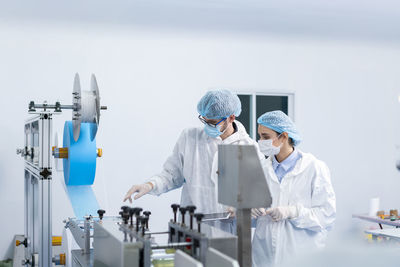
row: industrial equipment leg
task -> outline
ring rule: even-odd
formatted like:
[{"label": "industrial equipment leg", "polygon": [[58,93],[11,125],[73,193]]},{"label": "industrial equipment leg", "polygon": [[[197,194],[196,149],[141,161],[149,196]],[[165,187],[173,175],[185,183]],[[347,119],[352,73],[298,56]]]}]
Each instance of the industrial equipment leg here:
[{"label": "industrial equipment leg", "polygon": [[41,134],[39,138],[39,146],[40,150],[39,155],[39,168],[40,172],[39,187],[39,221],[40,233],[39,240],[40,244],[39,255],[39,265],[42,267],[52,267],[52,208],[51,204],[52,190],[52,180],[51,157],[51,147],[52,125],[52,119],[50,114],[41,114],[39,121],[39,131]]},{"label": "industrial equipment leg", "polygon": [[[29,210],[30,211],[32,212],[32,208],[30,206],[31,202],[29,201],[30,197],[29,192],[29,185],[31,182],[31,177],[28,171],[25,170],[24,189],[24,238],[28,238],[31,234],[31,230],[29,226],[28,218],[30,218]],[[32,250],[33,243],[29,243],[29,244],[30,245],[25,248],[25,259],[29,258],[33,253]]]},{"label": "industrial equipment leg", "polygon": [[237,225],[238,247],[238,260],[241,267],[252,266],[252,261],[251,238],[251,209],[238,209],[236,214],[237,220]]},{"label": "industrial equipment leg", "polygon": [[51,209],[51,179],[45,180],[43,179],[39,181],[40,200],[39,207],[39,214],[40,214],[39,218],[40,222],[39,223],[41,230],[40,229],[39,244],[40,244],[39,251],[39,263],[41,267],[52,267],[52,232]]}]

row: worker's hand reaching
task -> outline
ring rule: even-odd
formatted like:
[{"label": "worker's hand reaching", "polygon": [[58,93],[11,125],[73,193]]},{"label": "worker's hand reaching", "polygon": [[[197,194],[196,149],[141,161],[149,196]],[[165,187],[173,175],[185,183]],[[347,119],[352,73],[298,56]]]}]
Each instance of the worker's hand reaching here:
[{"label": "worker's hand reaching", "polygon": [[265,216],[266,214],[266,209],[264,208],[252,208],[251,211],[251,216],[254,220],[255,219],[261,216]]},{"label": "worker's hand reaching", "polygon": [[270,215],[274,222],[275,221],[279,221],[283,220],[296,218],[298,215],[298,211],[296,206],[282,206],[280,207],[270,208],[266,210],[266,215]]},{"label": "worker's hand reaching", "polygon": [[153,184],[149,182],[148,183],[137,185],[133,185],[124,198],[124,202],[129,199],[129,202],[132,203],[132,199],[131,196],[135,193],[137,193],[134,197],[135,200],[150,192],[153,188]]},{"label": "worker's hand reaching", "polygon": [[236,209],[233,207],[228,207],[227,210],[228,213],[229,211],[229,216],[230,218],[234,218],[236,215]]}]

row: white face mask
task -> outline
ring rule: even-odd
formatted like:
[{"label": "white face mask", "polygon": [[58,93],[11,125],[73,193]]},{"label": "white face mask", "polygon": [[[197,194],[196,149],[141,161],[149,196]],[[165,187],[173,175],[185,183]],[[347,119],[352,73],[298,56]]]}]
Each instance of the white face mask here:
[{"label": "white face mask", "polygon": [[[267,156],[271,156],[279,154],[282,144],[278,147],[275,146],[271,143],[273,143],[273,139],[270,139],[266,140],[259,140],[258,142],[260,150],[263,154]],[[276,138],[279,138],[280,134],[279,136]]]}]

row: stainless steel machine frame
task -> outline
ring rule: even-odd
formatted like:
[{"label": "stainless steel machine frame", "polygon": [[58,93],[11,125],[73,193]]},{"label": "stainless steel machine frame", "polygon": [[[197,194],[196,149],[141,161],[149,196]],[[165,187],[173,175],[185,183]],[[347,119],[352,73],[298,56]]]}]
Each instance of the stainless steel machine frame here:
[{"label": "stainless steel machine frame", "polygon": [[204,223],[201,226],[201,231],[199,234],[196,224],[192,229],[179,223],[171,221],[168,226],[169,226],[169,242],[174,243],[186,242],[190,242],[194,244],[183,249],[185,251],[193,257],[198,260],[204,264],[206,264],[207,254],[208,248],[211,247],[232,258],[233,259],[237,259],[237,253],[238,249],[237,244],[237,238],[236,236]]},{"label": "stainless steel machine frame", "polygon": [[17,151],[25,158],[24,174],[24,189],[25,193],[24,208],[25,257],[24,265],[47,267],[52,266],[52,208],[51,204],[52,192],[51,144],[52,128],[52,112],[43,112],[26,121],[24,128],[24,148]]},{"label": "stainless steel machine frame", "polygon": [[[151,232],[141,226],[139,229],[135,227],[136,221],[132,224],[124,223],[121,217],[105,217],[101,219],[90,217],[87,221],[83,222],[73,218],[66,221],[66,227],[70,229],[75,240],[81,249],[71,251],[72,257],[72,266],[87,267],[135,267],[150,267],[152,264],[152,252],[172,248],[184,251],[192,257],[205,265],[208,260],[209,248],[215,248],[221,255],[234,261],[237,255],[237,237],[205,223],[201,225],[201,232],[199,233],[197,227],[190,228],[178,222],[171,221],[168,225],[169,230],[165,232]],[[159,235],[168,235],[168,242],[161,244],[157,243],[155,237]],[[85,241],[93,237],[93,248],[87,245]],[[88,230],[93,227],[93,234]],[[172,258],[166,254],[167,258]]]},{"label": "stainless steel machine frame", "polygon": [[142,267],[140,266],[151,267],[151,239],[150,235],[142,235],[140,231],[136,232],[135,228],[131,228],[128,224],[112,221],[103,220],[101,221],[94,221],[94,233],[93,242],[94,266],[123,267]]},{"label": "stainless steel machine frame", "polygon": [[219,203],[237,208],[236,209],[238,244],[238,259],[240,266],[252,266],[251,228],[251,208],[268,207],[272,204],[272,200],[265,175],[263,170],[257,149],[254,145],[218,145],[218,199]]}]

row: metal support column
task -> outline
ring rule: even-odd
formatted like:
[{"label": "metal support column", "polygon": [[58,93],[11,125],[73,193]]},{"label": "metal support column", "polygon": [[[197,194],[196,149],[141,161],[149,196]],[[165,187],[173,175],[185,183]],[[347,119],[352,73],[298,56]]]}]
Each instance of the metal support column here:
[{"label": "metal support column", "polygon": [[39,217],[40,233],[39,240],[40,244],[39,253],[39,265],[42,267],[52,267],[52,203],[51,199],[52,195],[52,180],[51,157],[51,143],[52,123],[51,114],[41,114],[39,121],[39,134],[40,132],[39,146],[40,150],[39,155],[39,167],[40,171],[39,188]]},{"label": "metal support column", "polygon": [[238,247],[238,259],[240,266],[244,267],[247,266],[252,266],[252,259],[251,236],[251,209],[238,209],[236,213],[237,219],[237,225]]},{"label": "metal support column", "polygon": [[[31,216],[29,212],[33,209],[30,206],[31,202],[29,196],[30,198],[30,192],[29,188],[31,183],[31,177],[29,172],[25,170],[24,171],[24,197],[25,195],[24,202],[24,237],[27,238],[31,236],[31,230],[29,226],[29,222],[28,219]],[[32,249],[33,243],[32,245],[31,240],[27,240],[28,244],[28,245],[25,249],[25,259],[30,258],[33,253]]]},{"label": "metal support column", "polygon": [[52,267],[52,231],[51,208],[51,180],[45,180],[43,179],[39,181],[39,192],[40,196],[39,205],[39,222],[40,232],[39,241],[40,245],[39,250],[39,265],[42,267]]}]

